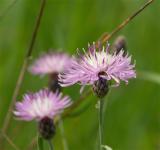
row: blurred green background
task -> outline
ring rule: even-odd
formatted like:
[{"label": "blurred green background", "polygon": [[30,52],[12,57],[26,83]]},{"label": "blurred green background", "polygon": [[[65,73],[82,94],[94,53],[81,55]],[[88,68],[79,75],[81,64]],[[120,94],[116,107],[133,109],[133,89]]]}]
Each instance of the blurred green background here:
[{"label": "blurred green background", "polygon": [[[105,136],[104,143],[116,150],[160,150],[160,60],[160,1],[156,0],[153,4],[146,9],[123,29],[116,35],[126,35],[128,50],[136,61],[136,68],[138,73],[137,78],[131,81],[127,87],[124,83],[118,88],[113,89],[107,99],[109,100],[105,115],[104,136]],[[102,33],[111,31],[128,16],[146,2],[145,0],[47,0],[45,11],[38,34],[31,62],[43,52],[51,48],[55,49],[60,49],[71,54],[75,54],[77,48],[86,48],[88,43],[96,40],[100,37]],[[13,93],[20,69],[30,41],[35,22],[35,18],[39,9],[40,4],[40,0],[17,0],[15,4],[6,12],[7,7],[12,3],[12,0],[0,0],[0,126],[1,128]],[[97,117],[97,111],[95,107],[96,100],[94,96],[89,96],[73,116],[65,119],[64,124],[65,132],[70,150],[94,150],[96,146],[98,124]],[[36,122],[28,122],[18,121],[12,118],[7,134],[21,150],[27,150],[32,138],[37,135]],[[41,78],[37,76],[33,76],[27,72],[21,89],[18,97],[18,101],[26,91],[36,91],[47,85],[47,77]],[[80,86],[68,87],[64,92],[70,95],[74,101],[80,96],[79,92]],[[55,150],[63,150],[62,143],[58,127],[57,134],[53,140]],[[4,140],[4,144],[0,143],[0,150],[12,150],[13,148]],[[108,42],[112,43],[116,36]],[[46,144],[46,150],[48,148]],[[78,112],[83,109],[80,113]]]}]

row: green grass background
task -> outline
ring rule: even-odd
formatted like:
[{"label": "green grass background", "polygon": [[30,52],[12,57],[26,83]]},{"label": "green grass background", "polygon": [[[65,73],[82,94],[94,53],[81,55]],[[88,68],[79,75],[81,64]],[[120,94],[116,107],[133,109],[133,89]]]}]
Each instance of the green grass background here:
[{"label": "green grass background", "polygon": [[[160,150],[160,76],[157,74],[160,73],[160,0],[155,0],[155,2],[145,10],[116,35],[125,35],[128,43],[128,50],[136,61],[136,67],[137,71],[146,71],[143,75],[144,81],[141,74],[137,74],[137,79],[130,81],[129,85],[121,84],[121,86],[112,90],[108,98],[109,101],[105,115],[104,136],[105,136],[104,143],[110,146],[115,150]],[[77,48],[86,48],[88,43],[95,41],[99,38],[102,33],[111,31],[128,16],[146,2],[145,0],[47,0],[45,11],[38,34],[31,62],[43,52],[51,48],[55,49],[60,49],[71,54],[75,54]],[[22,63],[27,50],[35,22],[35,18],[39,9],[40,4],[40,0],[17,0],[16,4],[5,13],[3,13],[12,1],[10,0],[0,0],[0,31],[0,127],[2,127],[15,86]],[[80,107],[80,109],[86,107],[81,112],[65,119],[64,124],[65,132],[70,150],[94,150],[96,145],[98,124],[97,119],[97,111],[95,107],[96,100],[94,96],[90,96]],[[36,122],[28,122],[18,121],[12,118],[7,134],[21,150],[26,150],[33,137],[37,134]],[[26,91],[36,91],[47,85],[47,77],[41,78],[37,76],[33,76],[27,72],[21,89],[18,97],[18,101]],[[80,86],[68,87],[64,92],[68,94],[75,100],[80,96],[79,91]],[[58,127],[57,133],[53,140],[55,150],[63,150],[62,143]],[[11,150],[13,149],[5,140],[4,144],[0,143],[0,150]],[[115,37],[108,42],[112,43]],[[46,144],[45,150],[49,149]],[[154,76],[152,73],[158,73]]]}]

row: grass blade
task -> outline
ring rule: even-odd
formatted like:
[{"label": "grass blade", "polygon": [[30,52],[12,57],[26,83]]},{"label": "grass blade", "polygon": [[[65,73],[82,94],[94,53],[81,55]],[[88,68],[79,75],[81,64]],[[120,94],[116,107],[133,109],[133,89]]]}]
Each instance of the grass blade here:
[{"label": "grass blade", "polygon": [[155,83],[160,84],[160,74],[158,73],[147,71],[139,71],[138,73],[138,77],[141,79],[148,81],[154,82]]}]

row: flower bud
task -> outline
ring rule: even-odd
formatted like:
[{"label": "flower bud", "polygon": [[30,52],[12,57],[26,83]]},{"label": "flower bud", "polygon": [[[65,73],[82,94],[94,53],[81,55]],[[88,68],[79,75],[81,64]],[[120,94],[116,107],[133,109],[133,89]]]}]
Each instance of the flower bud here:
[{"label": "flower bud", "polygon": [[113,52],[116,52],[117,55],[123,48],[124,52],[124,56],[125,56],[127,52],[126,49],[126,40],[124,36],[118,36],[113,44],[112,49]]},{"label": "flower bud", "polygon": [[44,118],[40,120],[39,125],[39,132],[42,137],[47,140],[51,139],[54,135],[55,133],[55,126],[52,119],[48,118],[49,117],[44,117]]},{"label": "flower bud", "polygon": [[109,85],[107,80],[103,78],[100,77],[98,81],[95,81],[95,82],[92,87],[94,92],[95,93],[97,97],[101,98],[105,97],[109,90]]}]

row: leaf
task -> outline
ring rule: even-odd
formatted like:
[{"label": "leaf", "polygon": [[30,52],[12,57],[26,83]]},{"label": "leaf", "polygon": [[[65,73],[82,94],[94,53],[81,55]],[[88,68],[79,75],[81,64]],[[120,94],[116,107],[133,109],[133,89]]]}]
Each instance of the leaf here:
[{"label": "leaf", "polygon": [[68,115],[68,117],[75,117],[79,116],[79,115],[87,110],[91,105],[94,101],[92,101],[94,100],[88,97],[86,98],[90,100],[86,101],[83,105],[82,103],[81,106],[75,110],[75,111]]},{"label": "leaf", "polygon": [[110,148],[110,147],[106,145],[102,145],[102,149],[103,148],[107,150],[112,150],[112,148]]},{"label": "leaf", "polygon": [[138,74],[139,78],[145,80],[150,81],[155,83],[160,84],[160,73],[151,72],[147,71],[139,71]]},{"label": "leaf", "polygon": [[38,137],[37,143],[38,147],[38,150],[43,150],[43,138],[39,136]]}]

